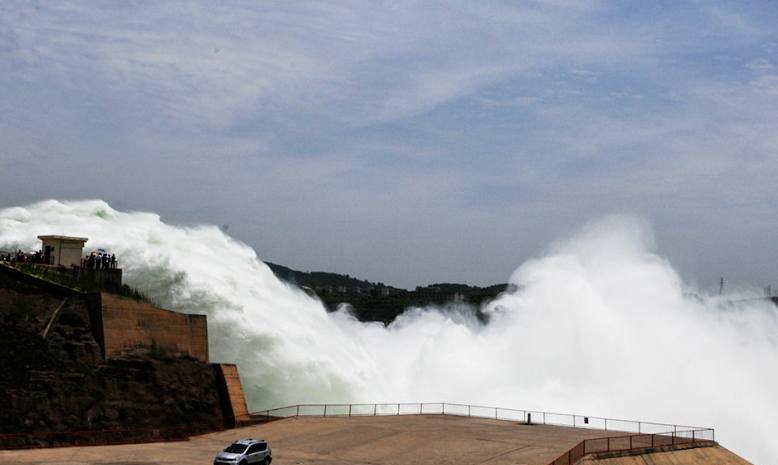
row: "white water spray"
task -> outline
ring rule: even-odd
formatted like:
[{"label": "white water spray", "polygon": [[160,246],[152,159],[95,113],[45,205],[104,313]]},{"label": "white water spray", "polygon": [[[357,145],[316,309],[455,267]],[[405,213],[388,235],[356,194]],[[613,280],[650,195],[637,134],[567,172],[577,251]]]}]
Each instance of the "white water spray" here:
[{"label": "white water spray", "polygon": [[214,226],[180,228],[164,224],[156,214],[117,212],[101,201],[48,202],[0,210],[0,249],[33,251],[41,248],[37,235],[52,234],[88,237],[87,249],[103,248],[117,255],[126,283],[146,292],[167,309],[208,315],[211,360],[238,364],[250,410],[313,402],[455,402],[715,427],[721,444],[755,463],[778,463],[778,444],[771,435],[778,431],[778,372],[774,369],[778,353],[778,312],[770,302],[754,298],[711,298],[687,288],[663,257],[654,254],[647,227],[633,220],[608,217],[561,243],[543,257],[523,264],[509,280],[519,290],[502,295],[485,309],[491,320],[485,326],[453,309],[415,309],[402,315],[390,326],[359,323],[342,312],[328,314],[318,301],[278,280],[249,247],[230,238]]}]

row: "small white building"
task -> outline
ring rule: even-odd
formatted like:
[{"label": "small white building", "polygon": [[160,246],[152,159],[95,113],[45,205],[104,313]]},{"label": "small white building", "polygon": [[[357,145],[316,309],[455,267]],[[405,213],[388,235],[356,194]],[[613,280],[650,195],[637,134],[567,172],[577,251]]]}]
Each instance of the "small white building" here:
[{"label": "small white building", "polygon": [[88,239],[86,238],[52,235],[38,236],[43,242],[42,251],[45,255],[45,262],[49,265],[70,267],[74,266],[80,266],[83,253],[83,248]]}]

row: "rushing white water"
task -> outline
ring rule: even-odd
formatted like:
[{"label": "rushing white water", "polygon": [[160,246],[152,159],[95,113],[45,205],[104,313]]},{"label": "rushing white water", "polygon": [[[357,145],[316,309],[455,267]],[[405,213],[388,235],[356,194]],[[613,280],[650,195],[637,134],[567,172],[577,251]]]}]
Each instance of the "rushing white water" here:
[{"label": "rushing white water", "polygon": [[313,402],[455,402],[715,427],[718,442],[755,463],[778,463],[778,402],[774,401],[778,386],[778,312],[770,302],[746,296],[710,297],[685,287],[671,265],[652,250],[649,227],[635,220],[613,217],[599,221],[560,243],[542,257],[522,264],[509,280],[518,288],[488,305],[489,323],[482,325],[456,308],[409,310],[388,327],[357,322],[343,312],[328,315],[320,302],[277,279],[251,248],[228,237],[215,226],[176,227],[165,224],[154,214],[117,212],[103,201],[49,202],[0,210],[0,250],[39,250],[38,235],[55,234],[88,237],[87,250],[101,247],[117,255],[126,283],[143,290],[167,309],[208,315],[211,360],[238,364],[250,410]]}]

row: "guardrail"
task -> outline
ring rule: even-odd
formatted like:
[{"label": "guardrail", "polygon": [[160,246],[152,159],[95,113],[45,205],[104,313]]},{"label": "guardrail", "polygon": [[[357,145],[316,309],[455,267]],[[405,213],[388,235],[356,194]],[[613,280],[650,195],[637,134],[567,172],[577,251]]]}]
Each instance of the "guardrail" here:
[{"label": "guardrail", "polygon": [[301,404],[262,411],[250,414],[251,418],[281,418],[299,416],[370,416],[426,414],[442,414],[515,421],[530,424],[541,424],[642,434],[677,434],[684,431],[714,431],[709,428],[650,422],[548,412],[533,410],[524,410],[451,403],[377,403],[375,404]]},{"label": "guardrail", "polygon": [[588,439],[584,440],[547,465],[571,465],[584,456],[588,454],[625,451],[688,444],[714,443],[714,429],[698,429],[700,430],[679,431],[654,434],[642,434]]},{"label": "guardrail", "polygon": [[634,450],[674,445],[715,442],[715,431],[711,428],[696,427],[659,423],[536,411],[446,403],[404,403],[390,404],[383,404],[303,404],[279,408],[251,414],[251,418],[269,420],[289,417],[312,416],[332,417],[337,416],[361,416],[442,414],[515,421],[527,424],[540,424],[595,429],[617,433],[639,433],[631,435],[621,435],[583,440],[548,465],[571,465],[585,455],[595,453]]},{"label": "guardrail", "polygon": [[622,450],[626,440],[630,449],[643,448],[645,443],[658,444],[669,440],[674,444],[714,440],[714,429],[648,422],[556,413],[531,410],[522,410],[449,403],[375,403],[371,404],[302,404],[266,410],[243,415],[187,425],[118,430],[0,434],[0,449],[14,449],[81,446],[111,445],[154,442],[185,441],[192,436],[292,417],[316,416],[321,417],[408,415],[440,414],[514,421],[526,424],[540,424],[586,428],[625,433],[639,433],[631,436],[618,436],[583,441],[549,465],[570,465],[572,459],[589,453]]}]

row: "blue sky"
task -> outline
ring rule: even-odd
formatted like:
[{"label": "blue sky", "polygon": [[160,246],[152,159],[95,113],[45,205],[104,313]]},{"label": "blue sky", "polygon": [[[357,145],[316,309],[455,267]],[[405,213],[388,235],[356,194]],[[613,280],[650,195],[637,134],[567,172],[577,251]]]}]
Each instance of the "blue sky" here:
[{"label": "blue sky", "polygon": [[260,258],[306,271],[327,270],[403,287],[442,281],[482,285],[506,281],[515,268],[589,221],[612,213],[640,216],[653,226],[657,253],[667,256],[686,281],[713,290],[722,276],[733,285],[778,286],[778,203],[778,9],[773,2],[676,1],[672,2],[575,1],[340,1],[152,2],[4,2],[0,18],[0,171],[3,177],[3,208],[53,198],[64,200],[100,198],[121,211],[156,211],[166,223],[229,225],[228,234],[254,247]]}]

